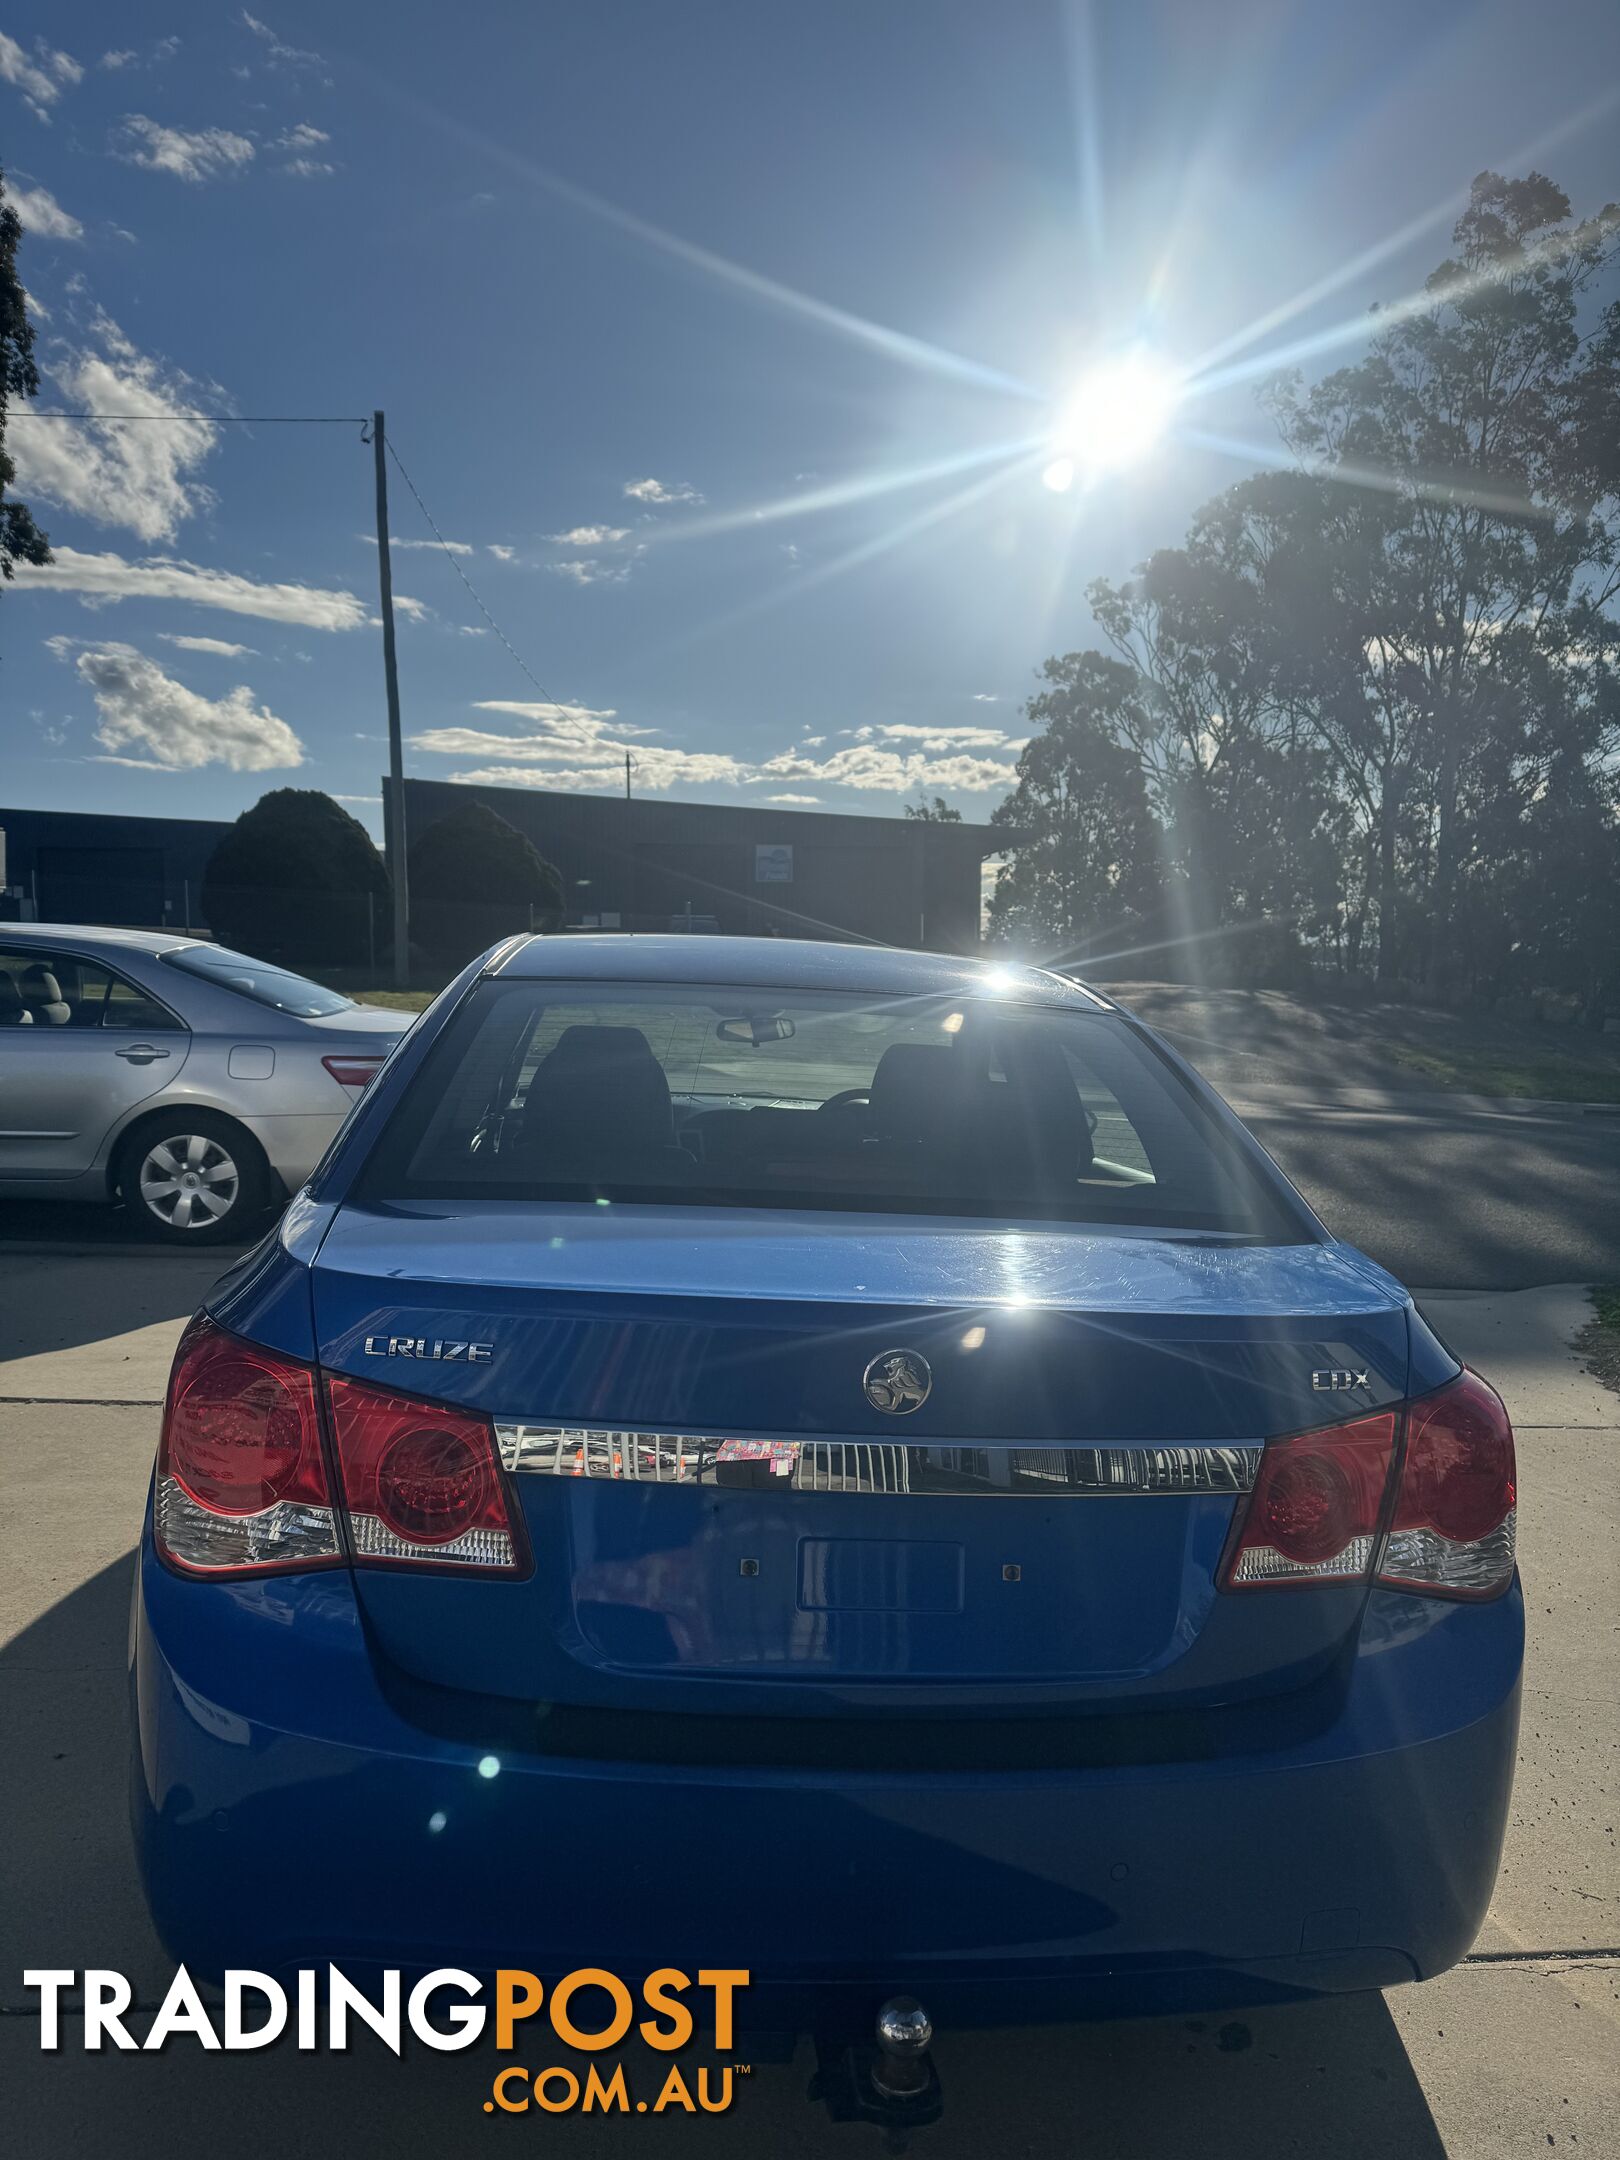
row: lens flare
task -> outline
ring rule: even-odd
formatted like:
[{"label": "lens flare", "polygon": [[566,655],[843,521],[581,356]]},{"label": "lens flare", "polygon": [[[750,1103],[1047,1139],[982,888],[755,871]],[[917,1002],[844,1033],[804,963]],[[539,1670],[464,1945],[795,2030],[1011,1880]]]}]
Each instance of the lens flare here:
[{"label": "lens flare", "polygon": [[[1181,395],[1181,378],[1153,354],[1135,349],[1096,364],[1081,379],[1060,416],[1051,444],[1056,457],[1046,474],[1047,485],[1060,491],[1070,483],[1077,469],[1093,473],[1122,469],[1147,455],[1168,429]],[[1055,477],[1068,468],[1068,478]]]}]

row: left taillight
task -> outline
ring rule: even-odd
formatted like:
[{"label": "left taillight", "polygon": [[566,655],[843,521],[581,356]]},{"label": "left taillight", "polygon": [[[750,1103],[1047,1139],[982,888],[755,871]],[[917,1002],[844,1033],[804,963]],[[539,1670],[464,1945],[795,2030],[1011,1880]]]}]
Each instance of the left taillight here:
[{"label": "left taillight", "polygon": [[200,1315],[185,1330],[172,1369],[157,1460],[154,1521],[160,1555],[180,1572],[213,1578],[340,1565],[342,1549],[322,1441],[315,1375],[311,1367],[240,1339]]}]

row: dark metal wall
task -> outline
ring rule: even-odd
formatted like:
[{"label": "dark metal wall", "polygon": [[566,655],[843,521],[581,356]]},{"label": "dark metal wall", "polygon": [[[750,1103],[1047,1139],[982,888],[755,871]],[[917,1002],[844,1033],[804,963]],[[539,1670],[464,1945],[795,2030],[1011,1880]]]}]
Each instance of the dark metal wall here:
[{"label": "dark metal wall", "polygon": [[568,920],[611,915],[625,928],[667,930],[678,916],[713,917],[725,934],[844,937],[952,951],[976,952],[980,942],[980,863],[1007,843],[1003,835],[986,827],[752,806],[587,796],[540,790],[475,788],[407,779],[405,787],[407,829],[413,837],[472,794],[523,832],[562,875]]},{"label": "dark metal wall", "polygon": [[205,865],[230,823],[0,807],[0,829],[6,834],[4,883],[17,896],[0,908],[15,917],[22,902],[35,910],[33,919],[159,929],[185,929],[202,924],[201,888]]}]

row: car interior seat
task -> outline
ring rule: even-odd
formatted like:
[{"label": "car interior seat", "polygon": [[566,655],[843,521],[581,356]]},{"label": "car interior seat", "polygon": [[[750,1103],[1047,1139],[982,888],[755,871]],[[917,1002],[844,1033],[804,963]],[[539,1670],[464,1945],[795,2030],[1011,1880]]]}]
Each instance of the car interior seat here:
[{"label": "car interior seat", "polygon": [[566,1029],[531,1077],[512,1154],[527,1173],[541,1179],[605,1182],[649,1176],[662,1183],[693,1168],[692,1157],[675,1143],[671,1097],[667,1080],[640,1028],[575,1024]]},{"label": "car interior seat", "polygon": [[8,972],[0,969],[0,1026],[14,1027],[33,1025],[33,1015],[25,1003],[15,980]]},{"label": "car interior seat", "polygon": [[66,1026],[71,1018],[71,1008],[65,1000],[56,974],[37,963],[25,969],[21,979],[20,994],[36,1024],[58,1027]]}]

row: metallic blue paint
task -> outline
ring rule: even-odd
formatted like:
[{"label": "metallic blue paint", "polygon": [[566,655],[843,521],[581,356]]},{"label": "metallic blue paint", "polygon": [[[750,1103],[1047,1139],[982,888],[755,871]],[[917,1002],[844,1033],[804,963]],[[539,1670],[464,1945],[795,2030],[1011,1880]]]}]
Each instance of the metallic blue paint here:
[{"label": "metallic blue paint", "polygon": [[[749,1967],[754,2020],[815,2025],[908,1988],[946,2023],[1224,2005],[1421,1978],[1461,1956],[1483,1916],[1497,1864],[1514,1754],[1523,1625],[1519,1591],[1478,1607],[1343,1585],[1228,1597],[1213,1586],[1237,1502],[1217,1496],[1042,1500],[671,1487],[525,1476],[510,1480],[536,1562],[524,1581],[372,1569],[206,1583],[169,1574],[143,1534],[132,1631],[136,1826],[152,1909],[169,1947],[199,1969],[300,1964]],[[1258,1439],[1355,1416],[1442,1384],[1458,1369],[1395,1281],[1301,1215],[1300,1242],[1269,1246],[1032,1224],[513,1203],[361,1207],[348,1196],[400,1090],[481,971],[981,993],[971,962],[738,940],[555,940],[514,943],[465,971],[424,1016],[276,1232],[215,1287],[207,1307],[220,1324],[304,1362],[514,1419],[707,1433],[897,1439],[858,1383],[874,1351],[905,1345],[931,1360],[935,1385],[904,1438],[979,1447]],[[484,1366],[369,1356],[368,1336],[491,1341]],[[1135,1024],[1057,977],[1022,971],[1011,995]],[[1310,1380],[1325,1365],[1367,1372],[1366,1389],[1326,1396]],[[1212,1119],[1236,1125],[1218,1099],[1157,1043]]]}]

